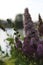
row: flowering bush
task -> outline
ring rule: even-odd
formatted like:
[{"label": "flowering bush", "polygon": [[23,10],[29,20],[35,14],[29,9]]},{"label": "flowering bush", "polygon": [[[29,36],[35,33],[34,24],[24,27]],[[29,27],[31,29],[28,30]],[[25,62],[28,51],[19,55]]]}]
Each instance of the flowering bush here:
[{"label": "flowering bush", "polygon": [[[20,63],[22,65],[27,65],[28,62],[28,65],[30,65],[32,62],[33,65],[36,64],[34,65],[42,64],[43,62],[43,41],[38,40],[40,41],[37,42],[36,40],[32,39],[30,41],[30,39],[26,37],[25,39],[24,37],[24,41],[22,45],[21,50],[15,47],[16,49],[16,53],[14,53],[18,55],[14,57],[16,58],[17,56],[16,64],[15,65]],[[33,42],[34,42],[34,43],[33,44]],[[20,48],[20,47],[19,46],[19,48]],[[38,62],[39,62],[39,63],[38,64]]]}]

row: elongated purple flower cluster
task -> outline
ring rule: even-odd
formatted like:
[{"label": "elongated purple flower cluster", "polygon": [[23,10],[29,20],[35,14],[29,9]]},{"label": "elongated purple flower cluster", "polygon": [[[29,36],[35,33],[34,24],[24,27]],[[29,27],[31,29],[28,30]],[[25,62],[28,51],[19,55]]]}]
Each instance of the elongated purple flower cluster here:
[{"label": "elongated purple flower cluster", "polygon": [[39,58],[43,58],[43,41],[40,41],[37,48],[37,55]]},{"label": "elongated purple flower cluster", "polygon": [[[28,35],[31,34],[31,30],[34,29],[34,24],[33,24],[33,21],[32,22],[31,15],[29,14],[28,8],[26,8],[24,13],[24,21],[23,21],[23,26],[24,26],[25,34],[27,37]],[[28,32],[28,31],[30,31]],[[28,34],[28,33],[30,33]]]},{"label": "elongated purple flower cluster", "polygon": [[16,37],[15,40],[15,46],[16,48],[21,50],[22,46],[22,42],[20,41],[18,37]]}]

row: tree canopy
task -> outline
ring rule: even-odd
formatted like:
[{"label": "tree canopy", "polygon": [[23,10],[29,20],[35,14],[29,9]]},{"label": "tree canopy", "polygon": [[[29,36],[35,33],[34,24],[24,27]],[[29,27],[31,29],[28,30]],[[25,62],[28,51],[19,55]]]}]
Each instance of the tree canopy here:
[{"label": "tree canopy", "polygon": [[16,15],[15,21],[14,25],[15,23],[15,28],[18,29],[22,29],[23,27],[23,15],[21,14],[17,14],[19,15]]}]

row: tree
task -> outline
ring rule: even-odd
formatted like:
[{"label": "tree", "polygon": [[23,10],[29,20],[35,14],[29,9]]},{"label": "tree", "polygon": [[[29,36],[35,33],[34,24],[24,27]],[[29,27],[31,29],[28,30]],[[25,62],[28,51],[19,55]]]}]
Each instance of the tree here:
[{"label": "tree", "polygon": [[0,25],[0,28],[5,31],[5,29],[4,25]]},{"label": "tree", "polygon": [[10,27],[12,28],[13,27],[13,23],[11,19],[7,19],[7,21]]},{"label": "tree", "polygon": [[22,14],[18,14],[18,16],[17,14],[15,20],[14,25],[16,29],[22,29],[23,27],[23,15]]}]

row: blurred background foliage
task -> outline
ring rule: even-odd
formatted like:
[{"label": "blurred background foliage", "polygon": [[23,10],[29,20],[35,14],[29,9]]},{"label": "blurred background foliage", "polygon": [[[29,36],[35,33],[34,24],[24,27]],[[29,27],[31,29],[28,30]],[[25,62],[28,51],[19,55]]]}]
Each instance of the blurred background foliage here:
[{"label": "blurred background foliage", "polygon": [[17,14],[15,20],[14,25],[16,29],[23,29],[23,15],[22,14],[18,14],[18,16]]}]

